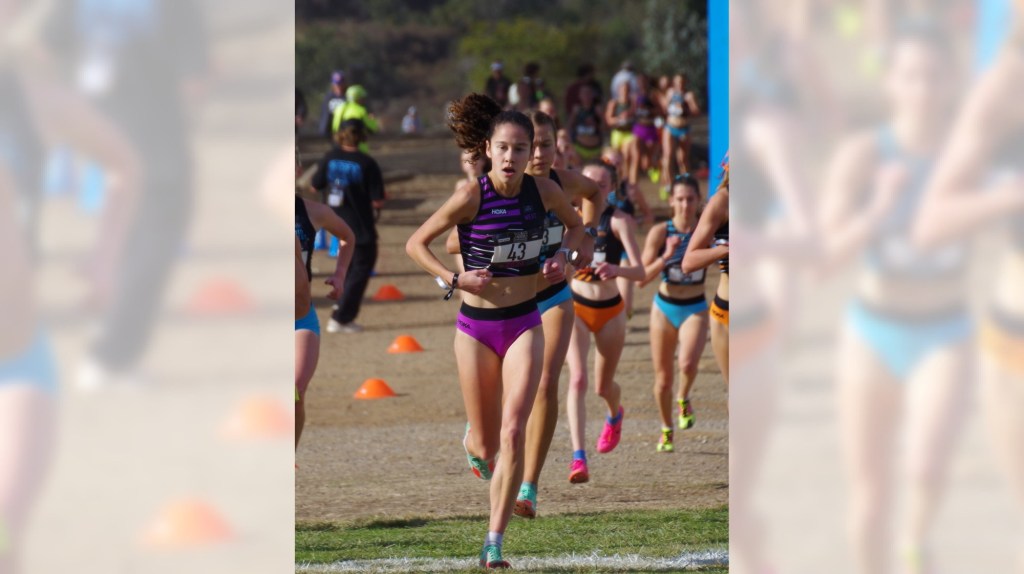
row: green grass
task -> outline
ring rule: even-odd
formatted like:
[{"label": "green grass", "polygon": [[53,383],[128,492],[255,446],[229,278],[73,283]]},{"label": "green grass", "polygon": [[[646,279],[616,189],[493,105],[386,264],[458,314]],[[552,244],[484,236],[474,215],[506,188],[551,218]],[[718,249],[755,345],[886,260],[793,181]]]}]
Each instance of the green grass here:
[{"label": "green grass", "polygon": [[[612,512],[550,516],[531,520],[513,519],[506,533],[505,554],[509,556],[558,556],[571,553],[588,554],[597,551],[605,555],[636,554],[652,557],[673,557],[687,551],[726,547],[728,543],[728,507],[714,509]],[[486,528],[486,518],[477,516],[436,519],[364,520],[347,523],[299,523],[296,528],[296,563],[327,563],[344,560],[391,558],[416,558],[473,557],[478,554]],[[703,572],[724,573],[729,569],[715,567]],[[571,569],[565,571],[580,572],[584,570]]]}]

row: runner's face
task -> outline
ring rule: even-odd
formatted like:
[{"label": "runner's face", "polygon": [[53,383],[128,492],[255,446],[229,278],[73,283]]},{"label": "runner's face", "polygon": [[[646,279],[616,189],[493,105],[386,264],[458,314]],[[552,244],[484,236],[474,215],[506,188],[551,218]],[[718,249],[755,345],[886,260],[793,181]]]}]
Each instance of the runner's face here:
[{"label": "runner's face", "polygon": [[492,161],[492,174],[499,179],[507,183],[521,176],[530,161],[531,147],[531,142],[525,129],[512,123],[505,123],[496,127],[490,140],[488,140],[486,154]]},{"label": "runner's face", "polygon": [[611,177],[607,169],[597,166],[592,165],[584,168],[583,175],[591,179],[597,183],[601,194],[604,196],[608,194],[611,190]]},{"label": "runner's face", "polygon": [[946,89],[944,79],[949,76],[950,71],[942,62],[938,51],[935,47],[920,41],[903,41],[897,45],[893,54],[887,81],[887,89],[895,112],[921,115],[923,119],[931,118],[939,113]]},{"label": "runner's face", "polygon": [[551,126],[534,124],[534,128],[535,134],[533,142],[533,151],[529,167],[529,171],[531,175],[547,175],[554,161],[556,153],[555,141],[552,132]]},{"label": "runner's face", "polygon": [[682,215],[684,219],[689,220],[695,217],[699,202],[698,194],[688,185],[680,183],[673,186],[673,193],[671,197],[671,205],[676,215]]},{"label": "runner's face", "polygon": [[583,107],[587,107],[588,108],[593,105],[594,101],[594,92],[592,87],[588,86],[584,86],[580,91],[580,101]]},{"label": "runner's face", "polygon": [[619,102],[628,102],[630,95],[630,87],[629,82],[623,82],[619,87],[618,94],[617,94]]}]

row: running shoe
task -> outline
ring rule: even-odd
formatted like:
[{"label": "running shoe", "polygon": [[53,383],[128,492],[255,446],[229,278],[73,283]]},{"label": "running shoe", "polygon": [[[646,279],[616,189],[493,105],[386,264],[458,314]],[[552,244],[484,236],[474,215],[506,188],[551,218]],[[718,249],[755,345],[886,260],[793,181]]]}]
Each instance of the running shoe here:
[{"label": "running shoe", "polygon": [[468,451],[466,444],[470,430],[470,425],[468,422],[466,426],[466,431],[463,442],[464,448],[470,468],[474,475],[488,482],[492,477],[494,466],[494,462],[488,462],[481,458],[471,455]]},{"label": "running shoe", "polygon": [[618,412],[618,421],[613,424],[606,419],[604,426],[597,442],[597,451],[600,453],[608,453],[615,449],[621,439],[622,425],[624,417],[624,409],[621,405]]},{"label": "running shoe", "polygon": [[345,323],[341,323],[332,318],[329,321],[326,329],[328,333],[337,333],[356,334],[361,333],[365,330],[362,326],[354,322]]},{"label": "running shoe", "polygon": [[524,485],[522,485],[516,500],[514,510],[514,514],[521,517],[531,519],[536,517],[536,491]]},{"label": "running shoe", "polygon": [[573,484],[581,484],[589,481],[589,473],[586,461],[581,459],[577,459],[572,462],[570,469],[569,482]]},{"label": "running shoe", "polygon": [[677,401],[679,406],[678,427],[681,430],[685,430],[693,427],[695,423],[695,417],[690,399],[682,399]]},{"label": "running shoe", "polygon": [[657,452],[674,452],[673,437],[673,430],[663,428],[661,432],[661,437],[656,448]]},{"label": "running shoe", "polygon": [[493,545],[485,545],[482,550],[480,556],[480,567],[486,569],[504,569],[511,568],[510,563],[502,558],[501,546]]}]

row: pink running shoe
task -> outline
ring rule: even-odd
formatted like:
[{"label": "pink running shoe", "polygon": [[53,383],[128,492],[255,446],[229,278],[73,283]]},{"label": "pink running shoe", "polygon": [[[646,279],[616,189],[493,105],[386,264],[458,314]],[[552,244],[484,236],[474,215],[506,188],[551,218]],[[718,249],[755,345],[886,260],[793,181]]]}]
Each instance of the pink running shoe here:
[{"label": "pink running shoe", "polygon": [[620,406],[617,417],[618,421],[614,424],[609,423],[606,418],[605,424],[599,437],[597,443],[597,451],[600,453],[608,453],[615,449],[619,443],[621,438],[622,425],[624,417],[624,408]]},{"label": "pink running shoe", "polygon": [[570,469],[569,482],[573,484],[581,484],[589,481],[589,473],[586,462],[585,460],[574,460],[571,465]]}]

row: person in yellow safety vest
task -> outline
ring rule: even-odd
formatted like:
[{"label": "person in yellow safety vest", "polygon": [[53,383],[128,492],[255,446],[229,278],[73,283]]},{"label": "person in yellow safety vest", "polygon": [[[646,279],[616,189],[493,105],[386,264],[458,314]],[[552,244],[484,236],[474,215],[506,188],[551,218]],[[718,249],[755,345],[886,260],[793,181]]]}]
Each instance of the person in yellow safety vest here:
[{"label": "person in yellow safety vest", "polygon": [[[366,108],[363,104],[367,96],[366,90],[360,85],[352,85],[346,90],[346,102],[334,109],[332,121],[332,133],[336,132],[343,121],[351,119],[361,120],[369,133],[377,133],[380,128],[379,122]],[[365,141],[358,145],[360,152],[368,153],[368,147]]]}]

